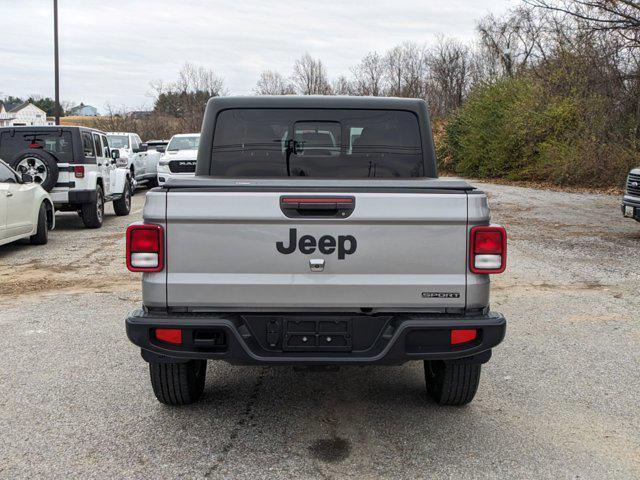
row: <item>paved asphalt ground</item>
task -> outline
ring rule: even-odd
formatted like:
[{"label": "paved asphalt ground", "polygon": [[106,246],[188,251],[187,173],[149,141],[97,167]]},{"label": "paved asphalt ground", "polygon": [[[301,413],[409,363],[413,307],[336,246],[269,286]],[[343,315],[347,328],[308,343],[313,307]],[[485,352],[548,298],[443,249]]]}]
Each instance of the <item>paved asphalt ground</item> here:
[{"label": "paved asphalt ground", "polygon": [[509,321],[506,339],[483,370],[480,389],[473,404],[463,408],[441,408],[427,400],[421,363],[412,363],[399,367],[353,367],[334,372],[295,371],[291,368],[235,367],[222,363],[209,363],[204,401],[186,408],[170,408],[157,403],[151,391],[147,367],[124,334],[123,316],[140,303],[139,278],[124,269],[124,226],[140,217],[144,193],[134,196],[133,216],[115,218],[110,207],[102,230],[85,230],[75,214],[59,214],[48,246],[8,245],[0,248],[0,478],[8,478],[372,478],[640,478],[640,358],[639,295],[640,224],[620,217],[618,196],[561,193],[506,186],[480,185],[490,193],[495,221],[505,224],[509,232],[509,272],[494,279],[493,308],[504,313]]}]

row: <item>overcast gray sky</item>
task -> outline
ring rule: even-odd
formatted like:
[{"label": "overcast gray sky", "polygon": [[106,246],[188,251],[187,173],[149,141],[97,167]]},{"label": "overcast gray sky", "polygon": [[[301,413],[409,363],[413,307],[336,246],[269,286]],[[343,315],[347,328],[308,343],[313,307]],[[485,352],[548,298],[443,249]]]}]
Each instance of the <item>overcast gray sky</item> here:
[{"label": "overcast gray sky", "polygon": [[[61,99],[90,104],[103,111],[107,102],[118,108],[150,107],[149,82],[156,79],[173,80],[185,60],[212,69],[225,79],[225,85],[231,94],[250,94],[262,69],[275,69],[288,76],[295,59],[306,52],[323,60],[331,78],[344,74],[368,52],[374,50],[383,51],[405,41],[432,42],[440,35],[469,40],[473,39],[476,20],[489,12],[501,14],[517,0],[373,0],[369,1],[299,0],[234,0],[230,1],[180,0],[59,0],[61,73]],[[53,27],[52,0],[0,0],[1,35],[0,48],[0,95],[26,96],[36,94],[53,97]]]}]

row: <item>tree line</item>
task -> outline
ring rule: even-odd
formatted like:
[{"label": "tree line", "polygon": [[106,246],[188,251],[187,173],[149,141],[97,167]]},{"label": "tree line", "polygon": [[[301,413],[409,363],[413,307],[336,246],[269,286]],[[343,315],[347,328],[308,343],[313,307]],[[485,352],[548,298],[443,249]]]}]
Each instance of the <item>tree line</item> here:
[{"label": "tree line", "polygon": [[[475,41],[465,43],[454,38],[441,38],[433,44],[404,43],[382,52],[370,51],[344,75],[329,79],[325,62],[306,53],[295,60],[289,73],[266,69],[258,76],[254,91],[257,95],[341,95],[388,96],[423,98],[428,102],[436,138],[437,152],[441,171],[476,177],[543,181],[563,185],[610,186],[622,184],[629,168],[640,163],[640,3],[634,0],[523,0],[521,4],[501,16],[488,15],[478,20]],[[223,79],[215,71],[185,64],[175,82],[153,82],[154,114],[135,126],[149,137],[165,137],[174,132],[199,130],[207,98],[228,94]]]}]

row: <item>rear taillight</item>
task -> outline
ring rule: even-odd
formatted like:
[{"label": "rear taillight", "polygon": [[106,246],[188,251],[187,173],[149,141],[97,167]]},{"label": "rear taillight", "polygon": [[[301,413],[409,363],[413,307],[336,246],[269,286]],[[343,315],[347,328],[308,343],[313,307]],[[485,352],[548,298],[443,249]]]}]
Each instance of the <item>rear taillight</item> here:
[{"label": "rear taillight", "polygon": [[81,165],[79,166],[74,166],[73,169],[75,178],[84,178],[85,172],[85,167]]},{"label": "rear taillight", "polygon": [[470,236],[470,268],[471,272],[481,274],[493,274],[502,273],[506,267],[507,245],[507,239],[506,230],[500,226],[476,226],[471,229]]},{"label": "rear taillight", "polygon": [[140,224],[132,224],[127,228],[126,235],[126,244],[127,268],[133,272],[157,272],[163,270],[163,229],[160,225]]}]

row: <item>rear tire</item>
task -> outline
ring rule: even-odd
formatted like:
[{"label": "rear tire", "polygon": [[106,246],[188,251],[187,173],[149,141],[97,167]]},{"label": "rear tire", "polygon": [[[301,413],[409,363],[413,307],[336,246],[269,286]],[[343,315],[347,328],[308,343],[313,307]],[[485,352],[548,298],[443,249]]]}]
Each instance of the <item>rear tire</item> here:
[{"label": "rear tire", "polygon": [[86,228],[99,228],[102,226],[104,215],[104,197],[102,187],[98,184],[96,187],[96,199],[94,202],[88,203],[82,205],[82,213],[81,218]]},{"label": "rear tire", "polygon": [[38,221],[36,233],[29,238],[30,243],[33,245],[42,245],[48,243],[48,233],[47,218],[45,205],[43,202],[40,207],[38,217]]},{"label": "rear tire", "polygon": [[427,392],[434,401],[440,405],[460,406],[467,404],[473,400],[478,388],[481,370],[481,364],[448,363],[441,361],[424,361],[424,365],[426,385]]},{"label": "rear tire", "polygon": [[124,185],[122,197],[118,199],[113,201],[113,205],[116,216],[124,216],[129,215],[131,207],[131,189],[129,181],[127,180]]},{"label": "rear tire", "polygon": [[135,170],[132,165],[130,169],[130,176],[131,180],[130,181],[131,191],[131,195],[134,196],[138,183],[135,176]]},{"label": "rear tire", "polygon": [[150,376],[153,389],[155,396],[161,403],[172,406],[179,406],[191,404],[197,401],[201,396],[204,390],[206,374],[206,360],[191,360],[185,363],[161,363],[149,362]]}]

